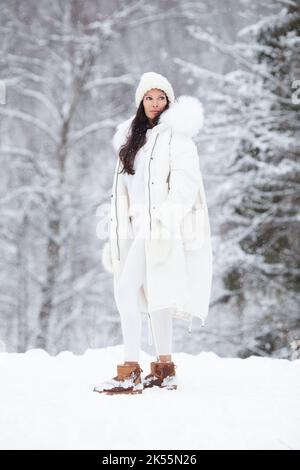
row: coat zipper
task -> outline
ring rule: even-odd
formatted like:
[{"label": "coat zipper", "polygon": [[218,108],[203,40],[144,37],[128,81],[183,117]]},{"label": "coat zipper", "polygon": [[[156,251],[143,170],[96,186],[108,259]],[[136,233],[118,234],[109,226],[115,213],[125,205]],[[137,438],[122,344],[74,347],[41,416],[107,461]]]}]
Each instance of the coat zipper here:
[{"label": "coat zipper", "polygon": [[149,201],[149,210],[150,228],[150,235],[151,233],[151,198],[150,181],[150,164],[152,159],[153,161],[153,157],[152,157],[155,146],[158,138],[159,134],[157,133],[154,144],[152,148],[150,157],[149,161],[148,170],[148,183]]},{"label": "coat zipper", "polygon": [[116,234],[118,253],[118,259],[120,262],[120,250],[119,246],[118,229],[118,216],[117,199],[117,187],[118,179],[120,164],[120,160],[119,160],[117,172],[115,188],[115,202],[116,220]]},{"label": "coat zipper", "polygon": [[168,192],[170,189],[170,182],[171,166],[171,147],[172,133],[172,129],[170,133],[169,148],[169,171],[168,176],[166,181],[168,185]]}]

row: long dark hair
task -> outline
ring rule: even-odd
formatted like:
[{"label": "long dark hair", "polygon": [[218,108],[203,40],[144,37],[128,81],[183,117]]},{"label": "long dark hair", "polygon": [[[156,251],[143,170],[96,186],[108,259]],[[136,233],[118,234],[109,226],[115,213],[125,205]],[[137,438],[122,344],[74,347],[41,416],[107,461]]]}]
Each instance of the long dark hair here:
[{"label": "long dark hair", "polygon": [[127,173],[132,175],[135,174],[134,167],[134,160],[137,153],[140,148],[145,144],[146,140],[146,134],[147,130],[157,125],[159,121],[160,116],[165,110],[169,108],[169,100],[166,94],[167,103],[163,111],[156,116],[153,120],[153,124],[151,124],[146,115],[144,109],[143,101],[141,101],[135,116],[130,126],[129,135],[127,141],[121,148],[119,152],[119,157],[122,163],[123,167],[120,173]]}]

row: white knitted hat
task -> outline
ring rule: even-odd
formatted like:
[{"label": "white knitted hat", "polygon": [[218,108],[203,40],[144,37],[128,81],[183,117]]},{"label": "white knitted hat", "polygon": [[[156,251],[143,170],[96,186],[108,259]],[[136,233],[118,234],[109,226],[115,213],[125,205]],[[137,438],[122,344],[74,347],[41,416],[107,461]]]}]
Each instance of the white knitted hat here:
[{"label": "white knitted hat", "polygon": [[168,80],[162,75],[154,72],[147,72],[142,75],[135,94],[135,102],[137,107],[139,107],[140,103],[143,99],[145,93],[151,89],[156,88],[160,89],[164,91],[168,97],[170,103],[174,102],[175,98],[174,93],[172,86]]}]

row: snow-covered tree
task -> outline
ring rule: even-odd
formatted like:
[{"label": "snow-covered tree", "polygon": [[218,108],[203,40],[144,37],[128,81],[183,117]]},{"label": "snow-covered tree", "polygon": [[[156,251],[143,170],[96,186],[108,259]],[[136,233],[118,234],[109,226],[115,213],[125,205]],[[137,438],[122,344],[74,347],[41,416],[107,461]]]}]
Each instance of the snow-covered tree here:
[{"label": "snow-covered tree", "polygon": [[[299,229],[300,167],[299,160],[300,152],[299,103],[293,103],[293,84],[300,75],[300,4],[293,1],[276,1],[270,14],[251,26],[242,29],[238,34],[239,40],[227,45],[221,36],[194,25],[188,28],[192,36],[233,59],[236,65],[231,72],[220,74],[180,60],[176,61],[184,72],[191,72],[200,81],[199,94],[206,94],[208,114],[205,136],[210,138],[206,148],[211,157],[210,167],[219,183],[214,192],[216,217],[220,238],[220,248],[215,257],[223,279],[223,285],[214,301],[214,305],[224,307],[226,314],[235,312],[236,322],[227,319],[222,325],[229,336],[229,329],[240,344],[239,352],[243,357],[252,354],[276,354],[288,357],[290,340],[300,335],[299,298],[300,263]],[[219,321],[225,317],[219,314]]]},{"label": "snow-covered tree", "polygon": [[106,61],[113,38],[121,37],[130,21],[142,21],[144,8],[150,13],[154,9],[143,0],[127,2],[115,10],[101,2],[82,3],[73,1],[55,2],[6,2],[1,5],[0,26],[5,39],[1,47],[1,78],[7,89],[7,102],[0,106],[1,126],[1,142],[0,151],[2,162],[0,213],[1,217],[1,316],[0,337],[4,339],[9,350],[23,351],[31,347],[44,348],[52,353],[73,347],[78,351],[85,347],[97,343],[95,331],[113,338],[119,330],[111,317],[111,312],[103,307],[110,279],[101,266],[101,241],[96,238],[96,208],[103,203],[107,203],[110,183],[106,173],[115,167],[114,158],[104,160],[102,155],[112,155],[110,136],[126,107],[125,99],[119,106],[113,98],[126,91],[135,80],[134,74],[127,74],[120,63],[119,71],[113,71],[112,61]]}]

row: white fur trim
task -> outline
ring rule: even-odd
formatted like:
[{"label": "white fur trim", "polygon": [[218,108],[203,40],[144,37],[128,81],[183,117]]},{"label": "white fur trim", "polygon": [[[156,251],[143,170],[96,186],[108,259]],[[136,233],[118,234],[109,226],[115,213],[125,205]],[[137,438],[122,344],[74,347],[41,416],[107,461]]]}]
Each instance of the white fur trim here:
[{"label": "white fur trim", "polygon": [[117,127],[117,129],[113,137],[113,146],[116,152],[119,153],[120,147],[126,143],[127,138],[129,130],[131,123],[135,116],[131,116],[130,118],[125,121],[121,122]]},{"label": "white fur trim", "polygon": [[171,127],[174,132],[180,133],[190,137],[195,137],[203,126],[204,120],[204,112],[202,104],[197,98],[189,96],[182,95],[165,111],[160,115],[159,124],[162,123],[166,124]]},{"label": "white fur trim", "polygon": [[[195,137],[203,126],[204,120],[204,111],[202,103],[197,98],[189,96],[183,95],[176,99],[172,105],[165,111],[161,114],[157,126],[163,123],[174,131],[172,132],[180,133],[189,137]],[[117,125],[117,130],[113,137],[113,147],[118,155],[120,148],[126,141],[131,123],[135,116],[135,115]]]}]

